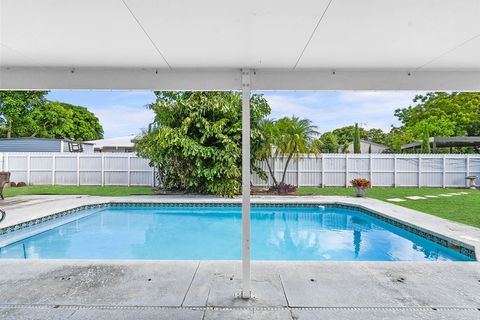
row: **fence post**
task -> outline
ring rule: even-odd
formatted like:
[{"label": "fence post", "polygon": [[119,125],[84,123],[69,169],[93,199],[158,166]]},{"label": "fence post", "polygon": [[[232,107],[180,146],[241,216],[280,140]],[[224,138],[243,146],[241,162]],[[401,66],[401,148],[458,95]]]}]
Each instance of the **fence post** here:
[{"label": "fence post", "polygon": [[369,163],[369,170],[370,168],[369,174],[371,185],[372,188],[373,186],[373,164],[372,155],[370,152]]},{"label": "fence post", "polygon": [[52,179],[52,186],[55,185],[55,178],[56,162],[56,157],[55,152],[52,156],[52,173],[51,171]]},{"label": "fence post", "polygon": [[5,153],[4,154],[4,171],[9,171],[9,153],[7,152]]},{"label": "fence post", "polygon": [[348,185],[348,153],[346,153],[345,156],[345,186],[347,189]]},{"label": "fence post", "polygon": [[421,188],[421,179],[422,175],[421,174],[421,168],[422,160],[421,156],[423,155],[419,154],[418,155],[418,188]]},{"label": "fence post", "polygon": [[31,174],[30,175],[31,167],[31,155],[29,152],[27,155],[27,185],[30,185],[31,177],[30,178]]},{"label": "fence post", "polygon": [[104,186],[105,184],[105,156],[103,152],[101,155],[101,186]]},{"label": "fence post", "polygon": [[76,174],[77,186],[80,186],[80,155],[81,154],[77,153],[76,166]]},{"label": "fence post", "polygon": [[442,175],[442,188],[445,188],[446,186],[446,156],[447,155],[443,154],[443,161],[442,172],[443,170]]},{"label": "fence post", "polygon": [[299,162],[300,164],[300,159],[301,155],[297,157],[297,164],[296,168],[297,174],[297,188],[300,187],[300,167]]},{"label": "fence post", "polygon": [[321,187],[324,188],[325,186],[325,179],[324,168],[324,164],[325,158],[323,153],[321,156]]},{"label": "fence post", "polygon": [[127,159],[127,172],[128,176],[127,181],[127,186],[130,187],[131,183],[131,156],[132,155],[128,154]]},{"label": "fence post", "polygon": [[394,188],[397,188],[397,156],[398,155],[394,154],[393,161],[393,166],[394,182]]},{"label": "fence post", "polygon": [[470,157],[467,153],[466,160],[466,176],[470,176]]}]

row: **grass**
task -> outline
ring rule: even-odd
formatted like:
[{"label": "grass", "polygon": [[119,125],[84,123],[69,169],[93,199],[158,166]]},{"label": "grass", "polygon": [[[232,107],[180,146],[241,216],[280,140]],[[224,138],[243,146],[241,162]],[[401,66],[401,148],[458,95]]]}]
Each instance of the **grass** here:
[{"label": "grass", "polygon": [[16,187],[17,188],[6,187],[4,190],[4,195],[8,197],[20,195],[81,195],[104,196],[118,196],[141,195],[148,195],[156,193],[151,187],[138,187],[108,186],[53,186],[40,185],[36,186]]},{"label": "grass", "polygon": [[[415,196],[436,195],[446,193],[464,191],[468,192],[468,195],[463,195],[447,197],[430,198],[419,200],[409,200],[402,202],[395,202],[394,204],[427,213],[436,216],[480,228],[480,191],[476,190],[445,189],[437,188],[373,188],[367,190],[367,197],[385,201],[390,198],[403,198],[406,196]],[[298,194],[303,195],[328,195],[351,196],[355,195],[355,190],[352,188],[306,188],[299,188]]]}]

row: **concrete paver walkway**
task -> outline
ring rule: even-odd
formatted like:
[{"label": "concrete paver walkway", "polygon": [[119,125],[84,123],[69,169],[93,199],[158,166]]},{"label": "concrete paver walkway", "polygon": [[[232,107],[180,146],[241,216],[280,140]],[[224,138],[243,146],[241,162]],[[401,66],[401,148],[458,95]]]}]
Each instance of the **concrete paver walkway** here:
[{"label": "concrete paver walkway", "polygon": [[241,266],[239,261],[96,261],[38,260],[4,260],[0,265],[0,319],[233,319],[480,319],[480,263],[436,262],[271,262],[252,262],[252,284],[254,299],[248,301],[238,298],[240,284]]}]

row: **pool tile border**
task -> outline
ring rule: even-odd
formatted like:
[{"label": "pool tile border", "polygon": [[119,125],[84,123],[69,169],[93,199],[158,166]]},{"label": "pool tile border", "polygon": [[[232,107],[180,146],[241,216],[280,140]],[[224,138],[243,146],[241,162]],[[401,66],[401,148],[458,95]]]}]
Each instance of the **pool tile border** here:
[{"label": "pool tile border", "polygon": [[[320,202],[316,203],[262,203],[251,203],[251,207],[296,207],[309,208],[321,206],[331,208],[333,207],[358,211],[378,219],[441,245],[447,248],[454,250],[475,260],[477,260],[475,252],[475,248],[464,243],[435,233],[417,226],[389,217],[379,212],[366,208],[361,205],[348,204],[339,202],[327,203]],[[241,203],[234,203],[230,202],[220,203],[204,203],[200,202],[188,203],[164,202],[160,203],[150,202],[106,202],[102,203],[83,205],[39,218],[6,227],[0,229],[0,236],[59,218],[71,215],[83,210],[98,208],[117,207],[199,207],[241,207]]]}]

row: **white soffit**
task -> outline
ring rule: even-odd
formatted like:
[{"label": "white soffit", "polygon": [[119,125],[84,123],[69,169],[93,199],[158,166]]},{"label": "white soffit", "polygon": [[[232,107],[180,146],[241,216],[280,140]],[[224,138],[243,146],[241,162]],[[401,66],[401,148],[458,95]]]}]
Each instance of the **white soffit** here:
[{"label": "white soffit", "polygon": [[373,0],[363,1],[333,0],[324,18],[320,24],[297,68],[375,69],[435,70],[434,63],[438,57],[445,55],[444,63],[435,67],[450,69],[464,69],[475,70],[480,68],[480,53],[478,46],[476,51],[465,52],[461,59],[455,59],[456,52],[466,46],[473,37],[480,37],[480,1],[476,0],[453,1],[437,0]]},{"label": "white soffit", "polygon": [[[127,65],[131,67],[167,67],[166,63],[157,53],[121,1],[117,0],[1,0],[1,19],[0,42],[3,46],[0,53],[0,62],[2,66],[79,67],[115,67]],[[9,55],[5,56],[2,49],[6,46],[28,60],[16,59],[12,61]]]},{"label": "white soffit", "polygon": [[53,88],[92,89],[240,89],[240,68],[254,68],[253,89],[362,90],[441,90],[480,90],[480,0],[298,0],[251,0],[239,1],[205,0],[0,0],[0,89]]}]

